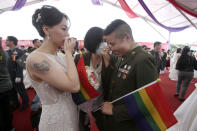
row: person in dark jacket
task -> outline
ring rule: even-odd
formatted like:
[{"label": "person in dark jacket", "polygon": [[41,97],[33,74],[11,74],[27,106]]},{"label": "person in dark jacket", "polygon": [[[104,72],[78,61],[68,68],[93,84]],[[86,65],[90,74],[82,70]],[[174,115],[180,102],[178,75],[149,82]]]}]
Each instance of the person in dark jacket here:
[{"label": "person in dark jacket", "polygon": [[20,110],[21,111],[25,110],[28,106],[29,99],[26,91],[25,88],[23,81],[23,68],[19,66],[20,65],[16,62],[22,55],[23,57],[24,52],[17,47],[17,45],[18,41],[16,37],[12,36],[8,36],[6,40],[6,46],[10,47],[9,48],[9,50],[7,52],[9,56],[8,61],[8,69],[11,79],[13,86],[12,93],[12,98],[13,104],[17,106],[17,105],[21,104],[19,103],[17,94],[18,92],[22,99],[22,106]]},{"label": "person in dark jacket", "polygon": [[[119,19],[112,22],[104,31],[104,39],[109,45],[103,49],[103,56],[105,60],[105,67],[108,72],[106,70],[107,75],[103,74],[103,79],[109,80],[103,85],[104,91],[104,95],[105,101],[103,104],[101,109],[103,114],[105,115],[104,122],[104,131],[138,131],[139,129],[133,119],[129,115],[128,110],[125,103],[123,99],[120,100],[112,104],[110,102],[119,98],[135,90],[139,89],[139,88],[156,80],[158,77],[155,61],[153,57],[150,53],[145,51],[134,41],[131,28],[127,23]],[[111,51],[117,56],[114,57],[109,55]],[[110,60],[107,62],[108,58]]]},{"label": "person in dark jacket", "polygon": [[7,67],[8,60],[8,56],[6,52],[4,51],[2,47],[1,38],[0,39],[0,131],[11,131],[13,129],[12,122],[13,117],[12,113],[10,109],[9,98],[9,93],[12,88],[12,82],[11,82]]},{"label": "person in dark jacket", "polygon": [[166,63],[166,60],[167,54],[164,49],[162,49],[161,56],[161,72],[163,75]]},{"label": "person in dark jacket", "polygon": [[160,53],[161,45],[162,43],[157,41],[157,42],[154,43],[154,49],[149,52],[153,55],[153,56],[155,59],[157,66],[158,74],[160,74],[160,72],[162,64],[161,51]]},{"label": "person in dark jacket", "polygon": [[[175,96],[179,96],[180,89],[181,85],[183,86],[182,87],[179,99],[180,101],[184,101],[185,100],[184,98],[185,94],[194,75],[194,69],[197,69],[197,63],[196,59],[192,56],[190,54],[190,48],[187,46],[185,46],[182,51],[182,53],[180,57],[177,62],[176,67],[176,68],[178,71],[178,79],[176,88],[176,92]],[[183,84],[182,84],[182,82],[183,82]]]}]

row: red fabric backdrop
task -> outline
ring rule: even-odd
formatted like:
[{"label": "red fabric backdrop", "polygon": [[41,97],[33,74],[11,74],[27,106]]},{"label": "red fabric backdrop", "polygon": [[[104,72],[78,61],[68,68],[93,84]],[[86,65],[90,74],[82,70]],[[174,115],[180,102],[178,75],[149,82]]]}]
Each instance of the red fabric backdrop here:
[{"label": "red fabric backdrop", "polygon": [[[32,40],[19,40],[18,43],[17,47],[18,45],[18,47],[22,46],[26,46],[24,47],[27,48],[30,46],[33,46]],[[2,45],[5,50],[9,48],[5,45],[5,40],[2,40]]]},{"label": "red fabric backdrop", "polygon": [[[22,46],[22,45],[26,47],[24,48],[30,47],[28,46],[33,46],[32,40],[19,40],[18,43],[18,47]],[[147,47],[152,49],[154,44],[153,42],[137,42],[141,45],[146,45]],[[82,40],[78,40],[79,44],[79,49],[83,48],[84,46],[84,41]],[[168,44],[166,43],[162,43],[162,49],[163,49],[167,50]],[[3,47],[4,49],[8,49],[5,44],[5,40],[2,41]]]}]

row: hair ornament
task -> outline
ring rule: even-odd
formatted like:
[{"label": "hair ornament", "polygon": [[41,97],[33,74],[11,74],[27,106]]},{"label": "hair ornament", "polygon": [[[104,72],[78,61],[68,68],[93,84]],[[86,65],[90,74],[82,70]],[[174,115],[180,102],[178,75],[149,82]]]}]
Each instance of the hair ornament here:
[{"label": "hair ornament", "polygon": [[37,24],[41,18],[41,16],[39,12],[37,19],[36,20]]}]

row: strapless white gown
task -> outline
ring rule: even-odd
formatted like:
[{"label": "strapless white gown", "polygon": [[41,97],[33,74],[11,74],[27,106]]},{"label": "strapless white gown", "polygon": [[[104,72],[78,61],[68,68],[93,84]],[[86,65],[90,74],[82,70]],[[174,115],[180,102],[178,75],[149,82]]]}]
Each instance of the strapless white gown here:
[{"label": "strapless white gown", "polygon": [[[34,88],[41,101],[42,107],[42,112],[39,127],[39,131],[77,131],[79,130],[78,121],[78,112],[77,107],[74,103],[72,99],[71,93],[65,91],[65,92],[59,90],[51,86],[47,83],[43,81],[44,82],[39,83],[34,81],[30,78],[32,87]],[[57,68],[61,69],[66,72],[66,61],[65,57],[52,55],[40,52],[36,52],[41,54],[39,55],[44,55],[55,64]],[[53,74],[57,76],[59,75],[57,74]]]}]

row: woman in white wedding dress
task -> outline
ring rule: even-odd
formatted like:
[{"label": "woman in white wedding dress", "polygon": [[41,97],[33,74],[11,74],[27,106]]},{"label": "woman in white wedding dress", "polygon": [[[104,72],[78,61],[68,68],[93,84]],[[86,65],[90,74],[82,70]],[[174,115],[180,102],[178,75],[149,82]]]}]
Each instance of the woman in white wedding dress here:
[{"label": "woman in white wedding dress", "polygon": [[[80,85],[77,71],[74,62],[72,55],[76,40],[72,38],[65,38],[69,36],[68,32],[69,26],[69,18],[64,14],[54,7],[45,5],[40,9],[36,10],[32,17],[32,23],[39,33],[44,39],[44,41],[40,48],[36,50],[29,55],[27,59],[27,73],[30,78],[32,87],[34,88],[41,101],[42,107],[42,112],[39,127],[39,131],[79,131],[78,120],[78,113],[77,108],[72,99],[71,93],[78,92],[80,88]],[[58,47],[64,45],[65,55],[57,55],[57,51]]]},{"label": "woman in white wedding dress", "polygon": [[169,77],[172,81],[173,80],[177,81],[178,79],[178,71],[176,69],[176,65],[177,61],[181,55],[181,48],[178,48],[176,52],[175,51],[170,61],[170,72],[169,70],[170,74],[169,72]]},{"label": "woman in white wedding dress", "polygon": [[178,121],[176,124],[167,130],[165,131],[197,131],[197,83],[195,84],[196,88],[184,102],[174,113],[174,114]]}]

